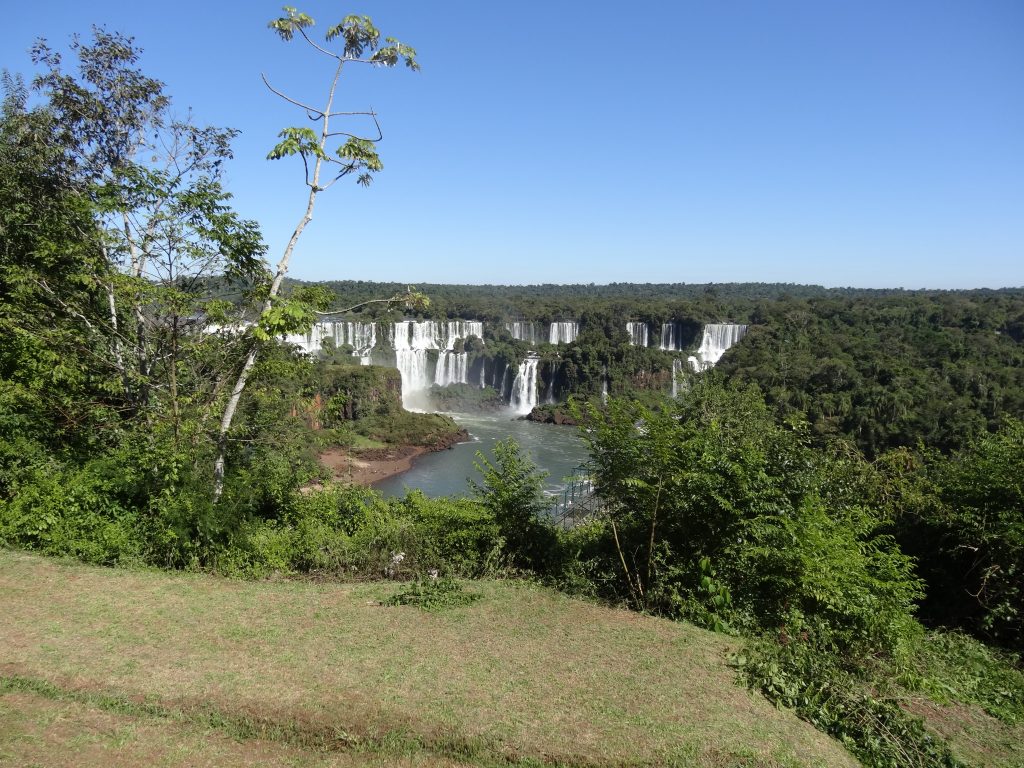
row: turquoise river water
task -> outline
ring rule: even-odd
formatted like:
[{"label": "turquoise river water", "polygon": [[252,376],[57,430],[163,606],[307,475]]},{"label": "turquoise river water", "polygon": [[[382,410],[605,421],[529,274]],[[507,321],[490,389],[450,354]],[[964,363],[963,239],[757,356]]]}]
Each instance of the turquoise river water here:
[{"label": "turquoise river water", "polygon": [[480,480],[480,474],[472,467],[478,450],[493,460],[492,446],[495,442],[510,437],[514,438],[540,469],[549,473],[544,487],[548,493],[559,494],[565,487],[564,479],[587,458],[586,449],[575,427],[551,425],[522,420],[508,413],[489,415],[450,413],[451,417],[470,433],[470,440],[447,450],[427,454],[419,458],[409,471],[378,483],[374,487],[388,496],[403,495],[407,489],[420,489],[430,497],[467,495],[470,491],[469,478]]}]

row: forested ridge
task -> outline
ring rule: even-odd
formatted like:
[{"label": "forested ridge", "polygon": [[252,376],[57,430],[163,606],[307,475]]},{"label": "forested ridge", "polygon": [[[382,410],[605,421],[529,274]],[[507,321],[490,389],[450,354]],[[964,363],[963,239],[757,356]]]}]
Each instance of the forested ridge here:
[{"label": "forested ridge", "polygon": [[[1024,289],[944,291],[828,289],[812,286],[742,284],[720,285],[641,285],[417,286],[431,297],[431,307],[417,316],[485,320],[485,333],[503,323],[520,320],[544,323],[571,319],[580,322],[580,338],[562,349],[541,348],[543,383],[554,377],[554,391],[563,401],[571,396],[597,396],[606,377],[614,395],[634,396],[652,388],[662,393],[670,389],[673,356],[655,348],[657,332],[662,323],[674,322],[685,328],[695,349],[704,323],[726,322],[750,324],[746,335],[719,363],[715,372],[736,383],[755,383],[782,418],[795,411],[805,415],[817,435],[846,435],[871,457],[894,447],[923,445],[946,452],[962,446],[977,432],[995,430],[1004,418],[1024,415]],[[319,282],[334,293],[333,306],[348,306],[403,289],[398,283]],[[530,344],[518,344],[496,331],[489,334],[487,355],[505,354],[510,361],[520,359]],[[649,348],[630,347],[624,326],[628,321],[646,322],[652,334]],[[406,315],[381,307],[364,316],[385,321]]]},{"label": "forested ridge", "polygon": [[[65,57],[41,41],[32,53],[42,72],[31,87],[7,75],[0,131],[0,545],[106,565],[198,570],[238,578],[290,577],[405,582],[391,602],[439,610],[468,603],[465,580],[487,577],[534,579],[571,594],[708,628],[743,640],[734,664],[747,684],[834,736],[864,763],[877,766],[956,766],[977,762],[956,738],[963,711],[1011,745],[989,743],[994,764],[1013,765],[1024,712],[1024,436],[1024,289],[949,291],[860,290],[788,285],[457,286],[283,281],[291,251],[271,271],[259,226],[233,212],[225,179],[234,131],[173,119],[164,84],[143,74],[132,38],[96,29]],[[389,323],[404,318],[487,320],[483,336],[455,340],[452,353],[472,355],[484,376],[531,359],[588,444],[595,513],[572,527],[554,524],[539,470],[512,441],[478,457],[478,477],[464,498],[388,497],[337,480],[317,459],[322,449],[448,439],[456,427],[447,417],[404,412],[397,370],[357,366],[349,348],[304,355],[282,337],[302,337],[331,311],[374,302],[343,317]],[[366,17],[348,17],[323,41],[386,66],[411,59],[416,51],[379,34]],[[309,173],[326,156],[323,140],[307,130],[285,129],[270,157],[304,161],[309,210],[323,187]],[[708,323],[744,324],[747,333],[708,371],[681,365]],[[579,334],[568,344],[515,340],[503,324],[518,320],[579,323]],[[334,158],[363,185],[381,166],[373,144],[344,144]],[[629,344],[626,321],[677,329],[686,343],[671,350]],[[313,20],[290,8],[270,25],[285,41],[305,37]],[[936,729],[921,702],[950,716],[951,732]],[[482,407],[500,405],[484,387],[476,391]]]}]

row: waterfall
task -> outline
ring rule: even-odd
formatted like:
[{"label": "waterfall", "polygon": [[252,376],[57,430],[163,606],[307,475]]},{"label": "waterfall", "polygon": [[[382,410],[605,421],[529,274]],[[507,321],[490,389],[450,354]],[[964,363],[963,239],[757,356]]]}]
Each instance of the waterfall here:
[{"label": "waterfall", "polygon": [[[672,366],[672,386],[671,393],[673,398],[677,397],[679,390],[679,379],[683,370],[683,361],[679,358],[674,358]],[[689,357],[688,359],[692,366],[693,357]]]},{"label": "waterfall", "polygon": [[537,377],[539,358],[535,357],[528,357],[520,364],[518,373],[513,381],[510,404],[517,414],[529,414],[537,404]]},{"label": "waterfall", "polygon": [[359,357],[362,365],[369,365],[371,361],[371,353],[377,342],[376,335],[376,324],[372,322],[346,322],[333,322],[333,338],[336,348],[347,344],[353,348],[353,355]]},{"label": "waterfall", "polygon": [[425,407],[425,399],[416,395],[428,389],[433,382],[429,368],[428,350],[438,349],[437,340],[439,333],[438,323],[432,322],[399,321],[394,324],[394,345],[396,357],[396,364],[401,374],[403,406],[411,411],[419,406]]},{"label": "waterfall", "polygon": [[549,365],[549,374],[544,399],[544,404],[555,404],[554,389],[558,366],[557,362],[551,361]]},{"label": "waterfall", "polygon": [[480,360],[480,365],[479,388],[483,390],[486,386],[485,378],[486,360],[482,358]]},{"label": "waterfall", "polygon": [[[454,351],[455,342],[471,335],[483,339],[483,323],[478,321],[452,320],[443,322],[433,321],[407,321],[397,321],[394,325],[393,343],[396,356],[396,364],[401,374],[403,405],[408,409],[427,405],[422,393],[433,384],[444,386],[455,383],[468,383],[468,353]],[[438,351],[437,363],[431,376],[429,353],[432,349]]]},{"label": "waterfall", "polygon": [[648,336],[649,331],[647,323],[636,321],[631,321],[626,323],[626,329],[627,333],[630,337],[630,345],[638,347],[647,347],[649,339]]},{"label": "waterfall", "polygon": [[552,323],[549,329],[549,344],[565,344],[572,343],[576,338],[578,334],[578,323],[575,321],[561,321]]},{"label": "waterfall", "polygon": [[516,321],[504,323],[504,326],[509,332],[514,339],[528,342],[534,344],[538,342],[537,325],[532,322]]},{"label": "waterfall", "polygon": [[458,353],[450,351],[440,353],[435,370],[434,383],[439,386],[448,386],[449,384],[468,383],[468,354],[464,352]]},{"label": "waterfall", "polygon": [[284,340],[299,347],[305,354],[316,355],[321,351],[324,339],[331,339],[336,348],[347,344],[353,348],[353,356],[360,358],[361,364],[369,365],[372,351],[377,342],[376,333],[376,324],[372,322],[344,321],[326,321],[317,323],[306,334],[290,334],[285,336]]},{"label": "waterfall", "polygon": [[601,398],[602,404],[607,404],[609,389],[609,385],[607,371],[607,366],[603,366],[602,373],[602,383]]},{"label": "waterfall", "polygon": [[435,372],[434,383],[440,386],[446,386],[450,384],[468,384],[468,355],[465,351],[461,352],[453,351],[456,339],[465,339],[472,335],[482,339],[483,335],[483,323],[478,321],[470,321],[456,320],[445,323],[443,341]]},{"label": "waterfall", "polygon": [[704,327],[701,344],[695,355],[689,358],[690,365],[697,371],[705,370],[714,366],[721,358],[728,349],[742,339],[747,330],[747,325],[737,324],[709,324]]},{"label": "waterfall", "polygon": [[665,351],[680,351],[680,342],[677,324],[673,322],[661,324],[661,340],[659,345],[659,349]]}]

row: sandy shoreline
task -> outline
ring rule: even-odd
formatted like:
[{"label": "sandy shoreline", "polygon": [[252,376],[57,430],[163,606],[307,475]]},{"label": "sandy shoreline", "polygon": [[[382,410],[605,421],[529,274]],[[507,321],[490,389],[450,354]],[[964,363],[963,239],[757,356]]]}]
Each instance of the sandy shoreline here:
[{"label": "sandy shoreline", "polygon": [[370,457],[353,455],[344,449],[330,449],[320,454],[320,461],[333,472],[335,480],[363,486],[369,486],[409,470],[417,458],[431,450],[421,446],[401,446],[382,450]]}]

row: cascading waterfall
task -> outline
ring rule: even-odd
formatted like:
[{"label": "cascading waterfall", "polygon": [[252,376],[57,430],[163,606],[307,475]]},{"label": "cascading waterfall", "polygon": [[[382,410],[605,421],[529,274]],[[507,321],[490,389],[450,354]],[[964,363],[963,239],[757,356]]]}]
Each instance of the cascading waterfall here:
[{"label": "cascading waterfall", "polygon": [[[394,324],[393,344],[396,356],[396,364],[401,374],[403,403],[407,409],[414,410],[418,406],[426,407],[426,398],[422,395],[433,384],[446,385],[456,383],[468,383],[468,353],[453,351],[457,339],[464,339],[471,335],[483,339],[483,323],[478,321],[450,320],[445,322],[429,321],[399,321]],[[431,376],[429,351],[438,350],[438,359]]]},{"label": "cascading waterfall", "polygon": [[468,365],[468,354],[464,352],[459,353],[453,352],[442,352],[438,359],[435,370],[434,383],[439,386],[446,386],[459,383],[468,383],[467,377]]},{"label": "cascading waterfall", "polygon": [[555,402],[554,392],[555,386],[555,381],[558,369],[558,363],[552,360],[549,364],[549,370],[548,377],[544,399],[544,404],[554,404]]},{"label": "cascading waterfall", "polygon": [[575,321],[561,321],[552,323],[549,329],[549,344],[565,344],[572,343],[576,338],[578,334],[578,323]]},{"label": "cascading waterfall", "polygon": [[336,348],[347,344],[353,348],[352,356],[359,357],[362,365],[369,365],[372,351],[377,342],[376,324],[372,322],[344,321],[325,321],[317,323],[306,334],[290,334],[285,337],[285,342],[297,345],[305,354],[316,355],[321,351],[324,339],[331,339]]},{"label": "cascading waterfall", "polygon": [[536,344],[538,341],[537,324],[532,322],[518,321],[513,322],[508,322],[504,324],[506,328],[514,339]]},{"label": "cascading waterfall", "polygon": [[[672,385],[671,394],[673,398],[678,397],[679,387],[679,379],[683,369],[683,361],[679,358],[674,358],[672,366]],[[687,359],[693,361],[693,356]]]},{"label": "cascading waterfall", "polygon": [[747,325],[739,324],[709,324],[704,327],[701,344],[695,355],[688,358],[689,363],[694,370],[699,371],[707,370],[715,365],[729,348],[741,340],[747,331]]},{"label": "cascading waterfall", "polygon": [[603,366],[602,371],[602,383],[601,398],[602,404],[607,404],[609,390],[609,386],[607,370],[607,366]]},{"label": "cascading waterfall", "polygon": [[648,335],[649,331],[647,323],[636,321],[631,321],[626,323],[626,331],[630,338],[630,345],[637,347],[647,347],[649,339]]},{"label": "cascading waterfall", "polygon": [[512,409],[519,414],[529,414],[537,404],[538,374],[539,357],[528,357],[520,364],[518,373],[513,381],[510,402]]},{"label": "cascading waterfall", "polygon": [[353,348],[353,355],[359,357],[362,365],[369,365],[371,361],[371,353],[377,342],[376,335],[376,324],[372,322],[360,322],[346,321],[346,322],[333,322],[333,339],[336,348],[347,344]]},{"label": "cascading waterfall", "polygon": [[680,345],[681,341],[677,323],[671,322],[662,324],[661,329],[661,339],[658,349],[665,351],[680,351]]},{"label": "cascading waterfall", "polygon": [[500,392],[503,400],[511,400],[511,384],[515,381],[512,378],[512,372],[511,367],[506,364],[505,368],[503,370],[502,382]]}]

